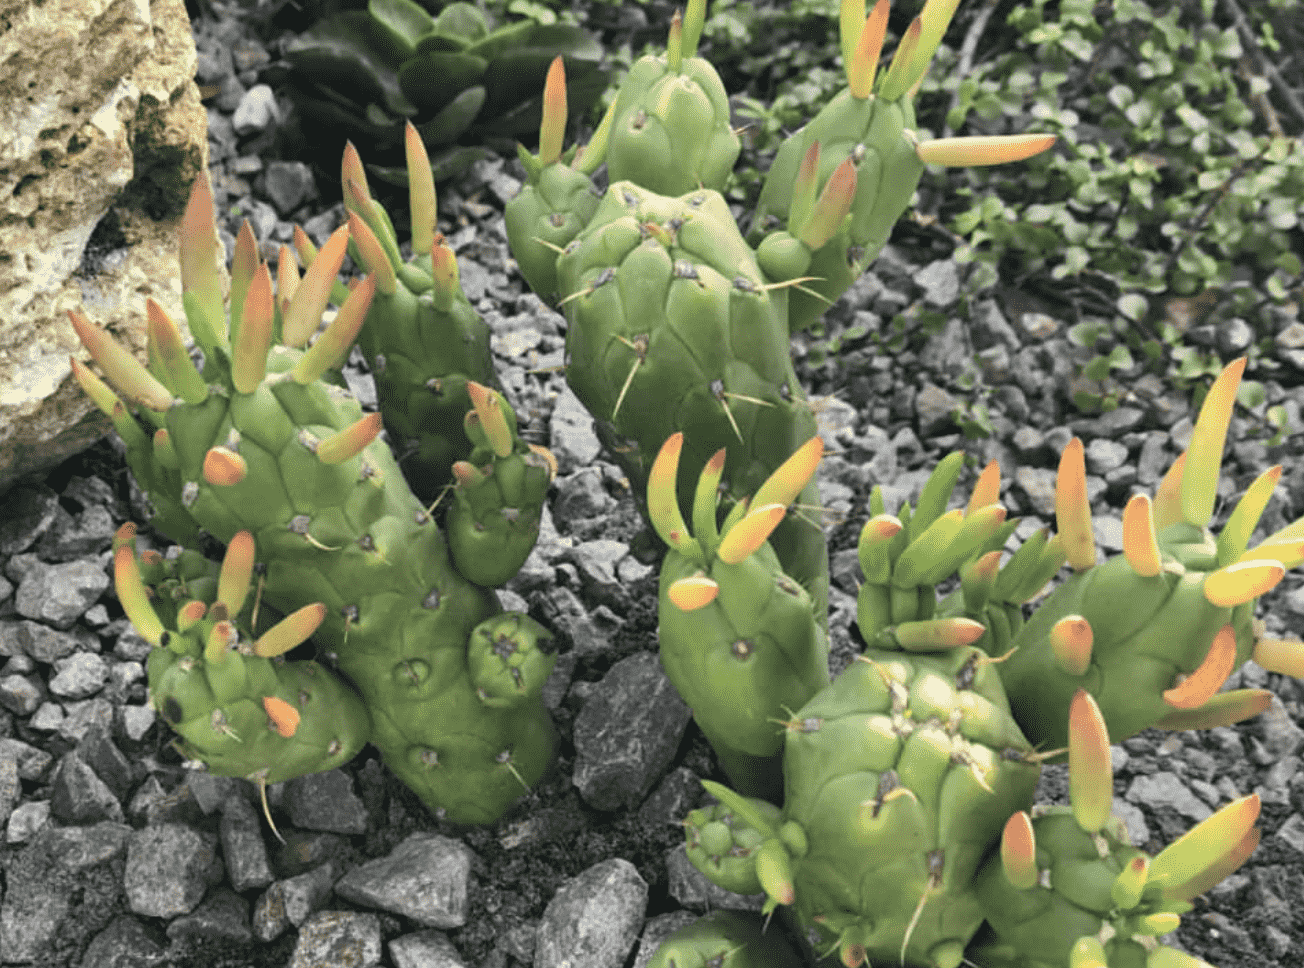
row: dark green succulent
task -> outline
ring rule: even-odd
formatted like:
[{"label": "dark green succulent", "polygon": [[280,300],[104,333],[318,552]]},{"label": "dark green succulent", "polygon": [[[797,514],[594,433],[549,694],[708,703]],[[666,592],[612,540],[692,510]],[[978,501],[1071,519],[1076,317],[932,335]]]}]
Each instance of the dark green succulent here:
[{"label": "dark green succulent", "polygon": [[559,55],[567,59],[568,101],[581,111],[593,103],[610,82],[610,72],[601,65],[603,50],[596,39],[580,27],[562,23],[544,24],[530,18],[495,28],[484,12],[472,3],[449,2],[434,16],[413,0],[369,0],[366,7],[329,14],[291,42],[284,53],[292,68],[288,90],[313,131],[311,140],[325,158],[337,155],[320,141],[324,138],[367,144],[369,156],[379,161],[372,171],[384,179],[405,184],[402,161],[404,122],[412,121],[431,150],[436,179],[454,173],[481,155],[469,142],[497,138],[513,141],[533,136],[541,120],[541,91],[550,62]]}]

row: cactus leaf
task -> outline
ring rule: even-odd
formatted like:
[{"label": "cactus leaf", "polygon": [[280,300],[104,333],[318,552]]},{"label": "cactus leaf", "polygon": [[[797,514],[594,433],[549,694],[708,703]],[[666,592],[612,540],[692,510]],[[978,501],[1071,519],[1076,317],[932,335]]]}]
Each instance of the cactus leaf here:
[{"label": "cactus leaf", "polygon": [[819,189],[819,162],[821,151],[820,141],[814,140],[804,155],[792,187],[792,197],[787,225],[789,233],[794,236],[799,235],[801,230],[809,221],[813,212]]},{"label": "cactus leaf", "polygon": [[705,20],[706,0],[688,0],[684,13],[682,29],[682,49],[684,57],[691,58],[695,56]]},{"label": "cactus leaf", "polygon": [[351,210],[348,225],[348,235],[354,245],[365,272],[376,274],[376,287],[385,295],[393,295],[397,288],[396,271],[380,241],[363,218]]},{"label": "cactus leaf", "polygon": [[915,51],[919,46],[922,30],[921,18],[917,16],[912,22],[900,41],[878,92],[880,99],[887,101],[895,101],[905,94],[913,80],[909,73],[911,61]]},{"label": "cactus leaf", "polygon": [[556,162],[561,156],[568,114],[565,71],[563,57],[559,55],[552,61],[547,74],[543,95],[538,160],[542,167]]},{"label": "cactus leaf", "polygon": [[719,531],[716,520],[718,501],[718,491],[727,457],[727,448],[719,448],[704,466],[695,489],[692,515],[694,536],[708,556],[712,554],[719,542]]},{"label": "cactus leaf", "polygon": [[248,592],[254,565],[255,543],[252,534],[247,529],[234,534],[228,544],[219,578],[217,601],[226,607],[228,616],[235,616],[240,612]]},{"label": "cactus leaf", "polygon": [[1151,501],[1145,494],[1136,494],[1129,501],[1124,510],[1122,522],[1122,536],[1124,556],[1132,568],[1140,577],[1155,577],[1162,571],[1162,561],[1157,539]]},{"label": "cactus leaf", "polygon": [[[249,286],[260,263],[258,245],[249,221],[245,218],[237,235],[230,272],[230,301],[229,305],[230,327],[229,339],[233,346],[238,344],[240,327],[243,316],[243,307]],[[303,231],[296,226],[296,233]]]},{"label": "cactus leaf", "polygon": [[1215,503],[1225,441],[1235,403],[1236,394],[1248,359],[1243,357],[1227,365],[1215,380],[1205,397],[1188,446],[1189,460],[1182,479],[1181,503],[1184,520],[1198,527],[1206,527],[1212,516]]},{"label": "cactus leaf", "polygon": [[1242,560],[1242,556],[1283,471],[1281,464],[1266,469],[1250,486],[1242,496],[1219,535],[1217,545],[1218,565],[1225,566]]},{"label": "cactus leaf", "polygon": [[206,452],[202,467],[202,474],[205,481],[215,486],[227,487],[237,485],[246,478],[248,471],[247,463],[239,453],[225,446],[218,445],[212,447]]},{"label": "cactus leaf", "polygon": [[376,276],[373,272],[355,286],[328,326],[299,359],[292,370],[292,377],[299,384],[306,385],[319,379],[330,368],[342,365],[351,349],[364,323],[376,290]]},{"label": "cactus leaf", "polygon": [[426,255],[430,253],[436,231],[437,215],[437,199],[435,183],[428,155],[422,139],[415,126],[408,120],[405,127],[405,156],[408,173],[413,254]]},{"label": "cactus leaf", "polygon": [[908,524],[910,542],[914,541],[944,513],[965,461],[965,451],[957,450],[949,453],[939,462],[922,487],[914,512]]},{"label": "cactus leaf", "polygon": [[1206,577],[1203,584],[1204,596],[1209,603],[1221,608],[1230,608],[1251,601],[1275,587],[1285,575],[1285,568],[1282,563],[1274,560],[1255,560],[1237,562],[1219,569]]},{"label": "cactus leaf", "polygon": [[254,273],[244,302],[242,321],[235,338],[233,351],[232,378],[236,390],[244,395],[253,393],[265,377],[267,356],[271,344],[275,310],[271,276],[267,266],[263,263]]},{"label": "cactus leaf", "polygon": [[275,305],[282,317],[287,313],[290,305],[298,289],[301,279],[298,265],[293,253],[288,246],[282,245],[278,252]]},{"label": "cactus leaf", "polygon": [[865,25],[865,0],[841,0],[839,14],[839,41],[845,69],[849,72],[854,53],[863,36]]},{"label": "cactus leaf", "polygon": [[678,432],[668,438],[659,451],[648,476],[647,506],[649,519],[658,534],[666,544],[692,560],[704,563],[704,557],[700,546],[689,533],[680,511],[676,494],[676,482],[680,455],[683,444],[683,434]]},{"label": "cactus leaf", "polygon": [[1253,654],[1254,661],[1268,671],[1299,678],[1304,678],[1304,642],[1296,640],[1284,640],[1263,638],[1256,642]]},{"label": "cactus leaf", "polygon": [[344,147],[341,166],[341,183],[351,192],[353,197],[348,206],[350,211],[356,211],[360,213],[370,206],[372,201],[364,167],[359,154],[350,140]]},{"label": "cactus leaf", "polygon": [[332,284],[338,274],[347,250],[350,233],[349,227],[341,226],[334,231],[302,278],[291,299],[282,321],[282,340],[286,346],[302,347],[316,331],[331,295]]},{"label": "cactus leaf", "polygon": [[972,167],[1002,164],[1024,160],[1048,149],[1056,142],[1056,136],[1051,134],[1022,134],[1016,135],[948,137],[921,142],[915,149],[917,158],[924,163],[958,167]]},{"label": "cactus leaf", "polygon": [[769,504],[777,504],[787,507],[792,503],[813,477],[823,454],[824,446],[822,438],[814,435],[792,453],[757,490],[751,501],[753,508]]},{"label": "cactus leaf", "polygon": [[216,348],[226,346],[226,319],[222,286],[218,268],[219,242],[216,231],[213,195],[207,170],[198,175],[192,184],[190,196],[179,226],[180,271],[185,308],[191,334],[208,355]]},{"label": "cactus leaf", "polygon": [[1197,708],[1189,710],[1174,710],[1158,721],[1157,726],[1162,729],[1179,730],[1210,729],[1234,724],[1261,714],[1271,706],[1273,695],[1270,691],[1259,689],[1241,689],[1219,693]]},{"label": "cactus leaf", "polygon": [[318,459],[323,463],[329,465],[338,464],[356,455],[376,439],[383,425],[382,414],[377,411],[366,415],[346,428],[321,440],[317,445],[315,452]]},{"label": "cactus leaf", "polygon": [[1251,827],[1237,844],[1218,857],[1203,872],[1189,879],[1178,889],[1171,889],[1165,892],[1165,896],[1175,900],[1188,901],[1208,891],[1242,866],[1260,843],[1261,833],[1259,827]]},{"label": "cactus leaf", "polygon": [[494,453],[500,458],[504,458],[511,454],[513,449],[512,432],[503,413],[504,403],[500,394],[493,390],[473,381],[467,381],[467,391],[474,407],[481,427]]},{"label": "cactus leaf", "polygon": [[763,843],[757,851],[755,864],[758,879],[769,898],[781,905],[792,905],[796,899],[790,858],[781,840],[774,838]]},{"label": "cactus leaf", "polygon": [[1151,858],[1145,854],[1138,854],[1127,863],[1119,873],[1111,888],[1111,899],[1116,907],[1126,910],[1130,910],[1136,907],[1140,901],[1148,876]]},{"label": "cactus leaf", "polygon": [[94,324],[79,310],[69,310],[68,314],[79,339],[104,373],[110,385],[130,401],[158,412],[164,412],[172,406],[173,396],[162,383],[146,370],[132,354],[117,344],[107,332]]},{"label": "cactus leaf", "polygon": [[965,512],[967,516],[984,507],[998,503],[1000,499],[1000,466],[998,460],[992,459],[984,468],[975,484]]},{"label": "cactus leaf", "polygon": [[1270,540],[1266,541],[1255,548],[1242,554],[1239,560],[1241,562],[1271,560],[1278,561],[1287,569],[1293,568],[1304,562],[1304,537],[1293,539],[1276,541]]},{"label": "cactus leaf", "polygon": [[1197,669],[1178,684],[1163,693],[1163,697],[1168,704],[1177,709],[1195,709],[1201,706],[1217,693],[1235,667],[1236,659],[1236,641],[1235,628],[1228,623],[1215,635],[1206,656]]},{"label": "cactus leaf", "polygon": [[1156,531],[1161,531],[1168,526],[1183,520],[1181,500],[1181,487],[1189,452],[1185,451],[1178,456],[1165,474],[1156,491],[1153,510]]},{"label": "cactus leaf", "polygon": [[1108,822],[1112,813],[1113,793],[1113,775],[1109,737],[1102,713],[1093,697],[1085,690],[1079,688],[1070,705],[1069,718],[1069,797],[1074,817],[1080,827],[1088,833],[1098,833]]},{"label": "cactus leaf", "polygon": [[[860,35],[849,58],[844,55],[848,84],[852,97],[862,100],[868,97],[872,90],[887,28],[890,0],[877,0],[867,20],[859,25]],[[863,14],[863,0],[859,0],[858,6]]]},{"label": "cactus leaf", "polygon": [[737,564],[752,554],[764,544],[787,512],[784,505],[775,503],[751,507],[745,516],[725,532],[716,551],[717,558],[728,564]]},{"label": "cactus leaf", "polygon": [[863,527],[858,540],[858,558],[866,581],[875,584],[885,584],[890,580],[892,565],[891,551],[894,538],[903,530],[904,526],[898,518],[892,515],[881,513],[870,518]]},{"label": "cactus leaf", "polygon": [[237,635],[236,630],[230,621],[224,620],[215,623],[209,631],[204,647],[204,661],[213,665],[219,665],[224,662],[234,645]]},{"label": "cactus leaf", "polygon": [[1080,615],[1069,615],[1061,619],[1053,625],[1049,633],[1051,648],[1057,663],[1067,674],[1075,676],[1084,676],[1089,668],[1093,644],[1093,633],[1090,624],[1086,618]]},{"label": "cactus leaf", "polygon": [[951,617],[945,618],[902,622],[884,632],[898,648],[912,652],[924,652],[948,650],[973,644],[988,631],[982,623],[966,617]]},{"label": "cactus leaf", "polygon": [[1061,455],[1056,482],[1056,521],[1058,531],[1064,543],[1068,562],[1077,572],[1093,567],[1096,562],[1096,548],[1092,526],[1090,506],[1086,490],[1085,459],[1081,438],[1074,437],[1066,446]]},{"label": "cactus leaf", "polygon": [[683,58],[683,17],[681,9],[676,9],[673,15],[668,35],[666,61],[670,71],[676,73],[680,72]]},{"label": "cactus leaf", "polygon": [[856,192],[857,175],[853,160],[849,156],[833,172],[812,209],[809,219],[796,234],[799,239],[812,250],[820,249],[836,235],[850,211]]},{"label": "cactus leaf", "polygon": [[1000,847],[1000,854],[1003,871],[1012,886],[1019,890],[1029,890],[1038,883],[1035,834],[1029,814],[1021,810],[1011,815],[1003,830]]},{"label": "cactus leaf", "polygon": [[927,0],[918,17],[922,29],[917,45],[912,53],[908,67],[906,87],[912,87],[927,71],[933,56],[938,48],[959,4],[959,0]]},{"label": "cactus leaf", "polygon": [[111,388],[88,368],[74,357],[69,357],[70,366],[75,378],[79,384],[96,405],[105,415],[112,416],[116,406],[120,406],[121,402]]},{"label": "cactus leaf", "polygon": [[288,738],[295,735],[300,721],[300,713],[291,704],[275,696],[263,697],[262,702],[272,728],[283,738]]},{"label": "cactus leaf", "polygon": [[1099,939],[1093,936],[1085,936],[1078,939],[1070,949],[1069,958],[1069,968],[1109,968],[1106,954],[1103,946]]},{"label": "cactus leaf", "polygon": [[134,542],[117,547],[114,557],[115,592],[124,611],[139,635],[155,647],[163,643],[164,628],[149,599],[135,555]]},{"label": "cactus leaf", "polygon": [[1149,882],[1161,885],[1165,898],[1176,899],[1190,899],[1189,888],[1203,880],[1204,874],[1223,859],[1236,855],[1259,816],[1262,801],[1256,792],[1231,802],[1197,825],[1171,844],[1152,860]]},{"label": "cactus leaf", "polygon": [[309,638],[321,624],[326,615],[326,606],[319,602],[304,606],[289,615],[263,634],[253,645],[254,654],[263,658],[271,658],[285,654]]},{"label": "cactus leaf", "polygon": [[667,594],[672,603],[682,611],[689,612],[704,607],[714,601],[719,591],[719,586],[715,581],[703,574],[696,575],[680,579],[670,585]]},{"label": "cactus leaf", "polygon": [[177,626],[179,631],[184,634],[204,619],[208,612],[208,606],[201,600],[192,600],[181,607],[177,612]]}]

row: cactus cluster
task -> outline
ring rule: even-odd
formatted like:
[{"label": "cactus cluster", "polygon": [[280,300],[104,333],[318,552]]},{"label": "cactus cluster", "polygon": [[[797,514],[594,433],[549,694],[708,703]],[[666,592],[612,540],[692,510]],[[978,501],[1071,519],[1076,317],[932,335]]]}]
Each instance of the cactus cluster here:
[{"label": "cactus cluster", "polygon": [[[706,781],[719,802],[687,818],[689,859],[730,891],[757,893],[797,931],[794,944],[753,920],[722,914],[677,933],[656,957],[664,965],[794,965],[835,954],[843,965],[1009,968],[1185,968],[1197,962],[1152,940],[1253,849],[1257,801],[1238,802],[1153,859],[1130,846],[1110,812],[1107,747],[1149,726],[1186,730],[1233,723],[1263,711],[1265,690],[1219,691],[1233,670],[1252,657],[1269,670],[1304,673],[1304,644],[1268,641],[1253,617],[1255,600],[1304,559],[1304,520],[1248,549],[1281,468],[1255,481],[1218,535],[1210,531],[1222,451],[1244,361],[1231,364],[1208,392],[1189,447],[1152,497],[1135,496],[1123,517],[1124,554],[1097,562],[1080,442],[1066,446],[1058,473],[1056,534],[1044,528],[1013,548],[1017,524],[1000,504],[999,468],[986,468],[965,505],[949,510],[966,455],[943,458],[915,503],[890,512],[876,490],[856,551],[863,574],[856,619],[866,650],[832,682],[828,662],[828,558],[814,477],[823,447],[789,353],[789,339],[845,291],[885,243],[927,164],[977,165],[1019,160],[1051,146],[1044,135],[921,140],[910,103],[958,3],[928,0],[880,72],[889,1],[842,0],[840,27],[848,86],[780,148],[746,232],[721,195],[739,151],[719,76],[697,52],[706,0],[693,0],[672,24],[666,53],[636,62],[588,146],[563,150],[567,87],[560,57],[547,71],[538,154],[519,151],[528,181],[505,211],[508,240],[525,281],[566,315],[566,376],[666,546],[659,588],[660,659],[736,790]],[[228,306],[219,281],[210,186],[197,180],[181,230],[184,307],[204,364],[197,368],[163,308],[148,302],[149,367],[142,366],[78,312],[72,324],[109,382],[74,360],[76,378],[115,424],[164,534],[192,548],[203,533],[229,545],[224,568],[136,550],[124,531],[115,558],[122,605],[151,644],[150,693],[186,756],[262,783],[340,764],[367,741],[440,818],[492,823],[549,767],[556,735],[539,693],[553,665],[548,631],[528,616],[503,611],[493,590],[518,571],[535,541],[554,465],[547,451],[524,441],[493,374],[487,328],[461,292],[455,255],[437,231],[434,177],[418,130],[404,136],[413,230],[408,258],[351,145],[341,167],[348,221],[318,251],[301,231],[280,256],[275,287],[246,224],[236,243]],[[1032,810],[1041,762],[1067,755],[1074,780],[1072,810]],[[364,415],[335,370],[357,342],[376,380],[380,413]],[[257,599],[286,618],[261,631],[246,599],[254,558],[265,567]],[[349,285],[337,279],[346,252],[365,275]],[[1067,562],[1074,573],[1026,613]],[[317,660],[286,659],[311,634]],[[936,586],[958,576],[958,588],[939,600]],[[605,162],[610,183],[600,192],[592,179]],[[314,339],[328,302],[339,310]]]}]

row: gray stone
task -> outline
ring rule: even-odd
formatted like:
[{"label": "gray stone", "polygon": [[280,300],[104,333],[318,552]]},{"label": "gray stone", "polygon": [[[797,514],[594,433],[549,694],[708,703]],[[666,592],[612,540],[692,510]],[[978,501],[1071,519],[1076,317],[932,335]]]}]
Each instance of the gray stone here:
[{"label": "gray stone", "polygon": [[51,793],[51,809],[55,818],[66,824],[84,824],[107,820],[122,821],[124,817],[121,805],[112,791],[75,752],[69,752],[61,759],[54,776]]},{"label": "gray stone", "polygon": [[568,474],[579,468],[588,467],[596,460],[601,450],[601,445],[594,430],[592,417],[568,387],[558,396],[551,418],[549,447],[558,461],[560,474]]},{"label": "gray stone", "polygon": [[625,963],[643,924],[648,898],[648,887],[632,864],[617,857],[592,866],[562,886],[547,905],[539,929],[533,968],[619,968]]},{"label": "gray stone", "polygon": [[6,842],[12,844],[28,843],[46,826],[50,813],[50,801],[29,801],[16,806],[10,815],[6,831]]},{"label": "gray stone", "polygon": [[1102,475],[1123,465],[1128,460],[1128,448],[1119,442],[1101,437],[1097,437],[1090,442],[1085,450],[1085,461],[1088,472],[1093,474]]},{"label": "gray stone", "polygon": [[692,714],[666,677],[656,655],[641,651],[616,663],[589,696],[574,723],[575,763],[572,780],[587,803],[599,810],[615,810],[638,804],[670,765]]},{"label": "gray stone", "polygon": [[366,833],[367,825],[366,811],[362,802],[354,792],[351,778],[339,769],[305,775],[288,781],[285,786],[285,803],[294,824],[305,829],[350,834]]},{"label": "gray stone", "polygon": [[166,951],[152,939],[138,920],[128,915],[119,915],[91,941],[82,958],[79,968],[152,968],[163,963]]},{"label": "gray stone", "polygon": [[1144,803],[1153,808],[1166,807],[1172,808],[1185,818],[1195,822],[1201,821],[1212,815],[1212,810],[1197,797],[1190,790],[1175,773],[1164,771],[1134,777],[1126,793],[1126,799],[1134,803]]},{"label": "gray stone", "polygon": [[952,413],[959,404],[958,400],[945,390],[929,382],[915,397],[915,413],[918,423],[920,436],[925,439],[955,430]]},{"label": "gray stone", "polygon": [[31,570],[19,586],[15,600],[18,613],[24,617],[48,623],[58,629],[66,630],[91,607],[109,586],[111,580],[103,569],[85,559]]},{"label": "gray stone", "polygon": [[55,695],[65,699],[82,699],[90,697],[102,689],[108,676],[108,668],[103,658],[95,653],[78,652],[64,659],[56,661],[54,668],[56,674],[49,680],[49,690]]},{"label": "gray stone", "polygon": [[467,968],[456,948],[441,931],[434,930],[424,930],[403,935],[388,942],[389,955],[397,968]]},{"label": "gray stone", "polygon": [[26,551],[44,534],[54,521],[59,507],[57,495],[45,485],[17,488],[5,496],[5,514],[0,520],[0,557],[6,557]]},{"label": "gray stone", "polygon": [[289,879],[274,882],[259,898],[253,914],[253,933],[260,941],[269,942],[279,936],[291,927],[302,925],[330,896],[335,879],[333,863],[324,863]]},{"label": "gray stone", "polygon": [[273,878],[261,829],[262,820],[244,796],[234,792],[223,802],[219,834],[229,882],[238,893],[271,884]]},{"label": "gray stone", "polygon": [[267,163],[264,185],[267,194],[281,215],[287,217],[302,204],[315,198],[317,193],[313,174],[311,168],[303,162],[274,160]]},{"label": "gray stone", "polygon": [[220,943],[235,945],[246,944],[254,939],[249,924],[249,910],[247,902],[228,888],[221,887],[208,895],[192,913],[177,918],[169,924],[166,931],[168,938],[175,942],[187,942],[200,945],[210,945]]},{"label": "gray stone", "polygon": [[426,927],[439,928],[461,927],[466,921],[470,868],[475,855],[460,841],[430,833],[417,833],[409,836],[387,856],[370,862],[348,872],[335,886],[337,895],[353,902],[403,915]]},{"label": "gray stone", "polygon": [[44,693],[39,676],[7,675],[0,679],[0,706],[19,716],[29,716],[39,707],[44,698]]},{"label": "gray stone", "polygon": [[956,302],[960,293],[960,279],[958,265],[953,259],[943,259],[932,262],[915,273],[914,281],[923,291],[924,301],[937,308],[945,308]]},{"label": "gray stone", "polygon": [[246,91],[232,117],[232,124],[236,133],[243,136],[259,133],[280,120],[279,109],[272,89],[267,84],[258,84]]},{"label": "gray stone", "polygon": [[379,963],[382,955],[382,939],[379,919],[376,915],[339,911],[324,911],[313,915],[301,928],[288,968],[368,968]]},{"label": "gray stone", "polygon": [[21,790],[16,757],[0,753],[0,825],[4,825],[8,820],[21,795]]},{"label": "gray stone", "polygon": [[169,918],[188,913],[195,909],[208,889],[222,880],[222,866],[217,854],[217,838],[176,823],[163,823],[134,832],[129,843],[124,882],[129,910],[141,915]]}]

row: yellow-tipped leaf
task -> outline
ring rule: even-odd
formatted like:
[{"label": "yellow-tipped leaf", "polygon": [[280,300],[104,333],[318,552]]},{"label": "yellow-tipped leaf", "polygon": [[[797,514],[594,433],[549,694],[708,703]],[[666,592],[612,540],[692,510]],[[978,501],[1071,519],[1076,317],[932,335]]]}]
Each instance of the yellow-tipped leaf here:
[{"label": "yellow-tipped leaf", "polygon": [[1093,567],[1096,561],[1096,550],[1089,502],[1086,489],[1085,461],[1083,443],[1075,436],[1066,446],[1061,455],[1056,482],[1056,517],[1057,527],[1069,563],[1077,572]]},{"label": "yellow-tipped leaf", "polygon": [[1241,379],[1247,360],[1243,356],[1225,367],[1208,391],[1193,431],[1188,449],[1187,465],[1182,477],[1181,503],[1184,520],[1198,527],[1206,527],[1211,519],[1216,499],[1224,445]]},{"label": "yellow-tipped leaf", "polygon": [[254,644],[253,648],[255,655],[265,658],[272,658],[284,654],[308,639],[319,627],[326,615],[326,606],[319,602],[302,607],[282,620],[262,635]]},{"label": "yellow-tipped leaf", "polygon": [[935,139],[922,142],[916,147],[916,155],[923,163],[957,167],[972,167],[1004,164],[1024,160],[1049,149],[1056,142],[1056,136],[1048,134],[1022,134],[1016,135],[966,136]]},{"label": "yellow-tipped leaf", "polygon": [[1074,818],[1083,830],[1093,834],[1099,832],[1111,818],[1113,797],[1113,774],[1108,731],[1098,704],[1086,690],[1079,689],[1071,702],[1069,714],[1069,798]]}]

